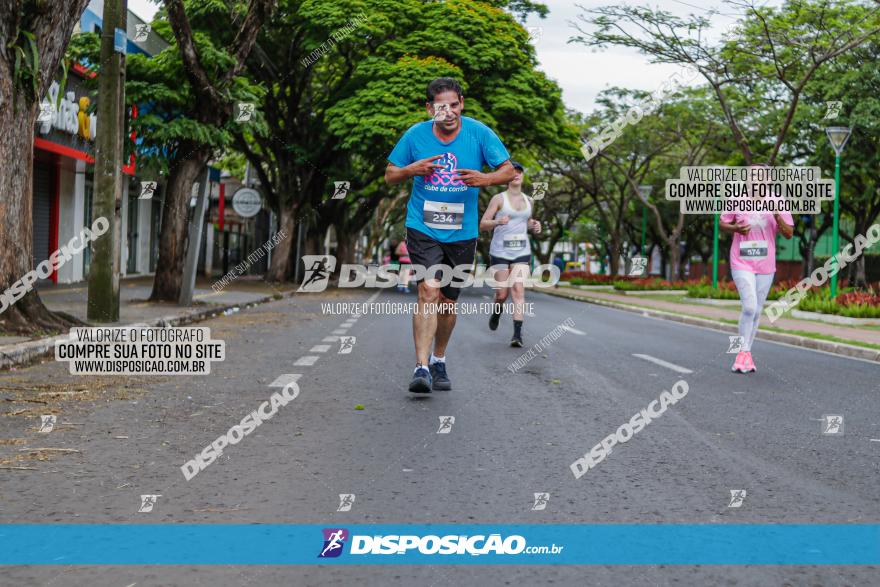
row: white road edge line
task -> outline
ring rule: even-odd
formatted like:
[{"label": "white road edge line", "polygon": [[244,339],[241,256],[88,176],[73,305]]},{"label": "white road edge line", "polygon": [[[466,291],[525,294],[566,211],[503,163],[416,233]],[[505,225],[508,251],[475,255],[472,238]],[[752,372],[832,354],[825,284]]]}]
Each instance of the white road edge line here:
[{"label": "white road edge line", "polygon": [[[655,317],[639,311],[626,310],[614,307],[606,306],[599,304],[589,304],[589,302],[583,302],[549,294],[543,294],[549,297],[558,297],[576,303],[587,303],[592,306],[596,306],[604,309],[631,314],[638,314],[651,320],[656,320],[682,327],[696,328],[720,333],[730,336],[731,332],[714,327],[708,326],[691,324]],[[857,357],[852,357],[819,349],[801,346],[779,341],[769,340],[760,336],[760,329],[755,338],[763,343],[783,346],[798,350],[814,352],[837,358],[858,361],[876,366],[878,365],[878,361]],[[532,292],[533,294],[544,292]]]},{"label": "white road edge line", "polygon": [[304,356],[299,358],[294,364],[294,366],[312,366],[320,358],[317,356]]},{"label": "white road edge line", "polygon": [[652,356],[643,354],[635,354],[631,355],[667,368],[680,373],[685,374],[689,374],[694,372],[691,370],[674,364]]},{"label": "white road edge line", "polygon": [[568,326],[564,324],[560,324],[559,326],[563,329],[574,334],[584,336],[587,334],[586,333],[582,331]]}]

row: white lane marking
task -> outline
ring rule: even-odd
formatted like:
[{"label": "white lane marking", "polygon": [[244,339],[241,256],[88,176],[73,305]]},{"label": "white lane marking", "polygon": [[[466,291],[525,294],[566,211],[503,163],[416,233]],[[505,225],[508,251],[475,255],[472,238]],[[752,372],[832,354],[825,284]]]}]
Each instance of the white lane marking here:
[{"label": "white lane marking", "polygon": [[294,364],[294,366],[309,366],[313,365],[320,358],[317,356],[305,356],[298,359]]},{"label": "white lane marking", "polygon": [[869,441],[876,442],[880,442],[880,439],[869,439]]},{"label": "white lane marking", "polygon": [[643,354],[635,354],[631,355],[667,368],[680,373],[685,374],[689,374],[694,372],[691,370],[674,364],[652,356]]},{"label": "white lane marking", "polygon": [[268,385],[271,387],[282,387],[287,385],[291,383],[295,383],[301,376],[301,374],[282,374],[276,378],[273,382]]},{"label": "white lane marking", "polygon": [[339,329],[347,329],[352,327],[354,325],[351,323],[344,323],[339,326]]},{"label": "white lane marking", "polygon": [[350,318],[345,321],[345,323],[347,323],[354,324],[357,320],[357,318]]},{"label": "white lane marking", "polygon": [[[666,322],[667,325],[691,328],[695,328],[730,335],[732,331],[723,329],[717,326],[711,326],[683,323],[676,320],[671,320],[654,316],[639,310],[617,308],[600,304],[590,304],[598,307],[616,312],[625,312],[629,314],[640,314],[650,320]],[[808,351],[822,354],[839,359],[843,359],[857,361],[877,366],[878,362],[872,359],[849,356],[818,349],[800,346],[784,342],[765,339],[759,331],[755,338],[765,343],[783,346],[800,351]],[[536,291],[531,294],[541,294],[549,296],[553,294],[544,294]]]},{"label": "white lane marking", "polygon": [[373,295],[368,298],[367,303],[370,303],[374,301],[380,295],[382,291],[381,289],[377,289],[377,290]]},{"label": "white lane marking", "polygon": [[337,330],[333,330],[332,333],[334,335],[344,335],[346,334],[346,330],[344,329],[335,329]]},{"label": "white lane marking", "polygon": [[339,338],[338,336],[327,336],[322,339],[322,342],[338,342]]},{"label": "white lane marking", "polygon": [[560,324],[559,326],[563,329],[574,334],[585,336],[587,334],[586,333],[582,331],[568,326],[564,324]]},{"label": "white lane marking", "polygon": [[322,353],[326,352],[330,349],[330,345],[328,344],[319,344],[321,345],[316,345],[311,348],[309,352],[316,353]]}]

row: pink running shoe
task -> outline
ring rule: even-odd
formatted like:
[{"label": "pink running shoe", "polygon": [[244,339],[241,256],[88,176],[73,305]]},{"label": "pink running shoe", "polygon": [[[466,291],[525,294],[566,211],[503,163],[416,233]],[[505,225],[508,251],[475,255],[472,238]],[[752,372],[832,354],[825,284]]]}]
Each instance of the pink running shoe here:
[{"label": "pink running shoe", "polygon": [[746,357],[748,353],[740,351],[737,355],[734,363],[731,369],[733,372],[748,373],[746,361]]},{"label": "pink running shoe", "polygon": [[750,350],[745,353],[745,362],[746,372],[756,372],[756,367],[754,362]]}]

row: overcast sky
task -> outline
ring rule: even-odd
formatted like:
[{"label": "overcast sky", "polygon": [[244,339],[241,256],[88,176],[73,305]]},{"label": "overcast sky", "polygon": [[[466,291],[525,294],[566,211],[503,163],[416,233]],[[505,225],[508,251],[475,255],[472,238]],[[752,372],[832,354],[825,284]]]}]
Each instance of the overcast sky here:
[{"label": "overcast sky", "polygon": [[[551,11],[545,19],[531,17],[524,25],[541,27],[540,37],[535,44],[541,69],[562,88],[564,101],[568,107],[586,112],[593,110],[595,97],[603,89],[614,86],[646,90],[655,90],[676,68],[668,65],[650,64],[647,57],[626,49],[616,48],[593,53],[583,45],[566,43],[577,32],[571,25],[583,11],[578,5],[588,8],[625,3],[608,0],[543,0]],[[714,7],[721,13],[712,17],[713,31],[719,32],[735,20],[733,9],[717,0],[657,0],[653,2],[641,2],[642,5],[658,6],[664,10],[682,16],[692,13],[705,14]],[[128,0],[128,8],[145,20],[150,21],[157,9],[157,4],[151,0]]]}]

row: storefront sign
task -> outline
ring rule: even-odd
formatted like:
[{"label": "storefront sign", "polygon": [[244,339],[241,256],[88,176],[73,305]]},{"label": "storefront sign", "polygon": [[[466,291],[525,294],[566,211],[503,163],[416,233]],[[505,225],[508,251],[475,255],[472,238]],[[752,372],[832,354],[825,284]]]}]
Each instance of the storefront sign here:
[{"label": "storefront sign", "polygon": [[[41,101],[40,134],[47,135],[53,128],[88,141],[94,141],[96,134],[97,115],[87,113],[91,100],[86,96],[81,96],[78,100],[74,91],[67,91],[65,95],[59,99],[60,86],[57,81],[53,81],[48,91],[48,96]],[[47,115],[43,115],[44,111]]]}]

